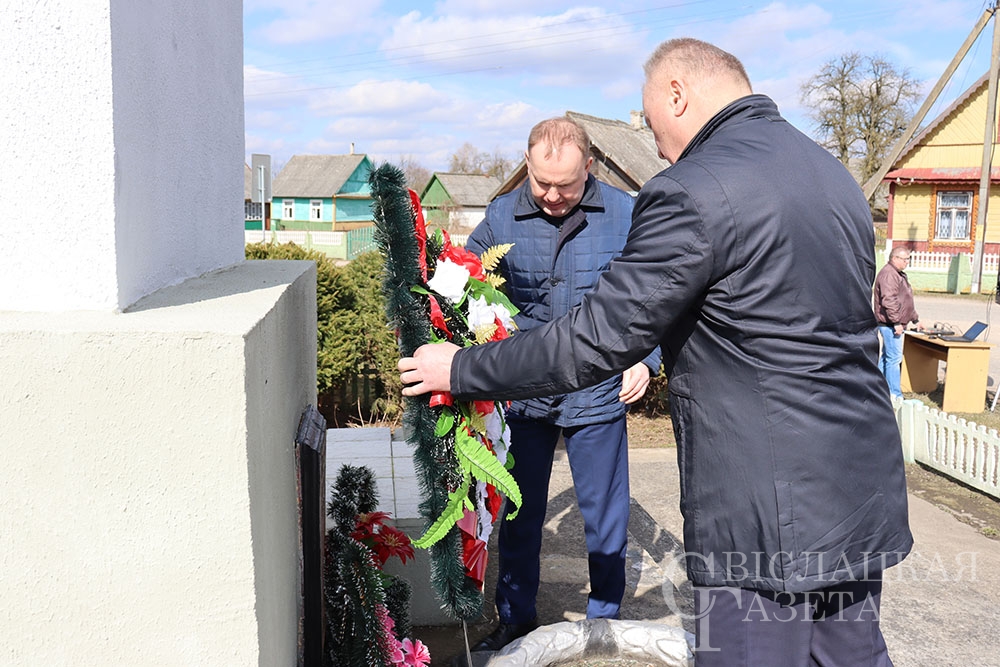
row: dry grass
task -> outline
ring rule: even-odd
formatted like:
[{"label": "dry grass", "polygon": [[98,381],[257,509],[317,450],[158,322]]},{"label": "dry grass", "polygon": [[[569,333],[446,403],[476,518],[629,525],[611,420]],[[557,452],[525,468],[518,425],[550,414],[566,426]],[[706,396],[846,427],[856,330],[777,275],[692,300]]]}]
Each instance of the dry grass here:
[{"label": "dry grass", "polygon": [[[987,427],[987,428],[1000,430],[1000,412],[991,412],[988,407],[993,398],[991,394],[984,399],[984,410],[976,413],[948,413],[955,416]],[[939,384],[937,390],[926,394],[920,393],[904,393],[904,398],[919,400],[930,407],[941,409],[943,398],[943,385]]]},{"label": "dry grass", "polygon": [[637,412],[628,414],[628,435],[630,448],[653,448],[674,447],[676,444],[671,420],[669,416],[659,416],[651,417]]}]

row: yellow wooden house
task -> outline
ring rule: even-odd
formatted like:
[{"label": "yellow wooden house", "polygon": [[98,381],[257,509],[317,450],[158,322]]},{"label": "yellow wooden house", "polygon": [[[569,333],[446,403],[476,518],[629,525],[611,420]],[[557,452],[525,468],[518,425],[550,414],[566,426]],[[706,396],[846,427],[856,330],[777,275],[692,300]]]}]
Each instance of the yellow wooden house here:
[{"label": "yellow wooden house", "polygon": [[[921,251],[973,254],[975,241],[983,238],[983,226],[978,219],[979,188],[987,107],[988,78],[984,75],[912,140],[885,176],[884,181],[889,184],[887,246],[907,246],[912,250]],[[984,255],[1000,252],[1000,194],[991,187],[1000,182],[1000,148],[994,146],[990,181],[991,185],[985,233]]]}]

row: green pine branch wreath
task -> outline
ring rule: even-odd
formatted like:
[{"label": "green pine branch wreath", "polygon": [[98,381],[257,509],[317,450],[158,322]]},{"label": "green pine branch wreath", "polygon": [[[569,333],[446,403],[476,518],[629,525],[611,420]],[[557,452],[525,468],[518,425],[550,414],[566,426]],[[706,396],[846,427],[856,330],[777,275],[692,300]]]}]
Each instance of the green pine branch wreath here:
[{"label": "green pine branch wreath", "polygon": [[[500,493],[516,506],[521,506],[520,491],[509,471],[514,459],[508,455],[509,432],[504,419],[503,405],[489,401],[458,402],[447,393],[404,399],[403,425],[414,451],[414,463],[423,497],[419,506],[426,533],[414,542],[414,546],[430,549],[431,582],[444,608],[457,619],[472,620],[481,614],[487,541],[500,508]],[[411,356],[420,345],[447,339],[461,346],[505,338],[517,311],[497,288],[503,282],[489,272],[511,246],[492,248],[484,255],[485,263],[472,253],[452,246],[446,234],[440,231],[428,237],[415,193],[407,189],[403,172],[392,164],[383,164],[372,171],[369,178],[375,223],[375,242],[384,258],[383,293],[389,324],[396,328],[401,356]]]}]

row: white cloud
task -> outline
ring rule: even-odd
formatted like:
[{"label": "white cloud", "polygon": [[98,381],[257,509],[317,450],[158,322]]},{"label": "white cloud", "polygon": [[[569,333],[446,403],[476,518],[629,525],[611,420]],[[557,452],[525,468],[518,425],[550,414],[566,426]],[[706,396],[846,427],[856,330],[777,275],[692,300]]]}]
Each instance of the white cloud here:
[{"label": "white cloud", "polygon": [[278,17],[263,24],[253,32],[252,37],[276,44],[298,44],[330,39],[334,37],[356,33],[358,26],[372,22],[382,3],[378,0],[366,0],[359,2],[312,0],[244,0],[244,12],[276,12]]},{"label": "white cloud", "polygon": [[623,69],[637,69],[641,61],[641,39],[637,38],[637,30],[620,16],[592,7],[570,9],[560,14],[532,15],[505,11],[485,16],[444,15],[425,17],[418,12],[412,12],[399,18],[389,37],[382,42],[383,53],[406,67],[419,67],[425,71],[448,71],[478,69],[495,72],[495,76],[519,76],[533,83],[557,87],[585,84],[599,85],[605,78],[618,76]]},{"label": "white cloud", "polygon": [[315,114],[345,116],[397,115],[406,116],[426,116],[433,113],[441,107],[453,106],[454,102],[450,97],[428,84],[417,81],[399,80],[365,80],[357,83],[346,90],[323,91],[312,96],[308,103],[309,110]]}]

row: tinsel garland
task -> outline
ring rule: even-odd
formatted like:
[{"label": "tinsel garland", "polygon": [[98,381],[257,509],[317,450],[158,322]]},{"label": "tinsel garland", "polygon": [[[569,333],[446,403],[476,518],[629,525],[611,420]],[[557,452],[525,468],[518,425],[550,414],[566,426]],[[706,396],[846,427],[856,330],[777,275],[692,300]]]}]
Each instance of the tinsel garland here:
[{"label": "tinsel garland", "polygon": [[[456,618],[470,621],[481,613],[488,541],[504,495],[514,505],[520,506],[521,494],[508,470],[514,463],[508,452],[510,432],[504,418],[504,405],[493,401],[458,402],[447,391],[404,401],[404,425],[409,443],[415,447],[414,462],[423,497],[420,508],[426,531],[412,546],[430,549],[432,583],[444,608]],[[382,165],[370,173],[376,241],[384,259],[383,293],[389,322],[397,329],[401,356],[411,356],[420,345],[448,340],[462,347],[505,338],[514,324],[512,317],[518,311],[498,289],[503,278],[491,272],[510,245],[491,248],[481,257],[452,244],[443,230],[430,235],[425,228],[416,192],[406,190],[404,173],[392,165]]]}]

